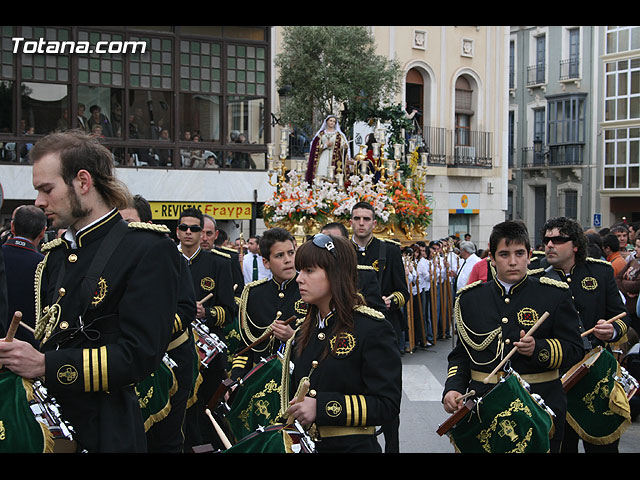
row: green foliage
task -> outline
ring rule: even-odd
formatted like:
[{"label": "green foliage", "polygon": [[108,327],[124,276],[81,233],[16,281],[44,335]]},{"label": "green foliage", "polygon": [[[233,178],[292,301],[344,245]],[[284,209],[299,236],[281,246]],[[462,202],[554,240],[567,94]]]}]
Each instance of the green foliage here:
[{"label": "green foliage", "polygon": [[370,113],[390,104],[400,85],[400,68],[397,62],[375,53],[375,42],[368,28],[361,26],[284,26],[282,53],[276,56],[275,63],[279,70],[277,88],[291,87],[282,106],[280,113],[284,121],[311,133],[327,115],[338,113],[341,125],[348,126],[359,120],[365,120],[370,117]]}]

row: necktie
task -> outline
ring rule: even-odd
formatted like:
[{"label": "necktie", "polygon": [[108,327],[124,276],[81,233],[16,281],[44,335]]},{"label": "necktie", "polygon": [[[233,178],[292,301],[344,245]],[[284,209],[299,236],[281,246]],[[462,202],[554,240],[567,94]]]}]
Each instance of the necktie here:
[{"label": "necktie", "polygon": [[258,269],[257,256],[255,253],[253,256],[253,279],[254,281],[258,280]]}]

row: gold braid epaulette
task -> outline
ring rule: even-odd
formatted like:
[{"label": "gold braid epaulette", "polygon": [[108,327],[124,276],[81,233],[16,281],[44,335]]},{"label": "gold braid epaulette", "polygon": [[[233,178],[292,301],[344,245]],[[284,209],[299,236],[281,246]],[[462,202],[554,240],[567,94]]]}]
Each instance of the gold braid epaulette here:
[{"label": "gold braid epaulette", "polygon": [[168,227],[162,224],[155,224],[143,222],[130,222],[127,227],[134,229],[151,231],[159,233],[171,233]]},{"label": "gold braid epaulette", "polygon": [[395,240],[385,238],[383,241],[399,246],[401,246],[401,243]]},{"label": "gold braid epaulette", "polygon": [[231,253],[237,253],[239,252],[235,249],[234,248],[222,245],[215,247],[222,250],[225,250]]},{"label": "gold braid epaulette", "polygon": [[379,319],[385,319],[385,315],[381,312],[365,305],[359,305],[354,307],[354,310],[364,314],[372,318]]},{"label": "gold braid epaulette", "polygon": [[465,286],[458,290],[457,289],[457,294],[460,294],[465,292],[483,283],[483,281],[482,280],[478,280],[474,282]]},{"label": "gold braid epaulette", "polygon": [[227,253],[221,251],[215,248],[211,249],[211,252],[216,254],[225,258],[231,259],[231,255]]},{"label": "gold braid epaulette", "polygon": [[537,255],[544,256],[546,255],[544,251],[540,251],[534,250],[532,251],[532,255]]},{"label": "gold braid epaulette", "polygon": [[587,257],[586,260],[587,262],[594,263],[598,263],[607,265],[612,266],[611,262],[609,262],[605,260],[600,259],[591,257]]},{"label": "gold braid epaulette", "polygon": [[357,269],[360,270],[367,270],[376,271],[376,270],[373,266],[369,265],[357,265]]},{"label": "gold braid epaulette", "polygon": [[42,245],[41,250],[42,253],[45,253],[62,244],[63,244],[63,240],[61,238],[57,238],[55,239],[50,241]]},{"label": "gold braid epaulette", "polygon": [[533,270],[527,269],[527,275],[536,275],[544,272],[545,270],[544,268],[540,267],[541,268],[531,269]]},{"label": "gold braid epaulette", "polygon": [[540,283],[541,283],[557,287],[563,289],[569,289],[569,285],[565,282],[564,282],[547,277],[543,277],[539,278]]}]

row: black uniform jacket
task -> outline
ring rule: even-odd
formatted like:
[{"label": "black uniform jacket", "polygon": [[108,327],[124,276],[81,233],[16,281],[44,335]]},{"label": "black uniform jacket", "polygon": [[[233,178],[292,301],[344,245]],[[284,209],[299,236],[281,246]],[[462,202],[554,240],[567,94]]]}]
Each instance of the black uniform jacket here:
[{"label": "black uniform jacket", "polygon": [[[157,369],[169,343],[177,305],[180,258],[174,244],[166,235],[166,227],[148,224],[126,224],[115,209],[102,220],[77,234],[77,248],[72,248],[68,240],[56,239],[41,248],[46,256],[36,272],[36,288],[40,294],[36,301],[36,337],[40,331],[39,326],[47,322],[51,330],[45,330],[40,349],[45,355],[46,370],[45,385],[60,404],[63,417],[76,429],[78,443],[90,452],[145,451],[144,427],[134,385]],[[97,274],[97,285],[93,293],[81,286],[94,258],[104,252],[114,240],[103,241],[110,232],[118,229],[124,233],[103,269]],[[59,305],[59,315],[50,315],[51,323],[42,314],[44,309],[57,311]],[[84,291],[88,300],[83,300]]]},{"label": "black uniform jacket", "polygon": [[[401,361],[392,327],[383,314],[369,307],[361,306],[353,310],[353,329],[337,338],[333,313],[326,318],[324,326],[319,325],[318,319],[307,319],[315,323],[309,342],[299,356],[293,351],[291,357],[294,364],[291,386],[293,396],[303,378],[308,377],[310,384],[309,395],[316,399],[316,424],[321,440],[318,444],[319,451],[368,451],[375,440],[373,435],[356,434],[322,437],[323,427],[367,427],[371,431],[377,426],[389,422],[399,415],[402,392]],[[334,345],[338,346],[332,351]]]},{"label": "black uniform jacket", "polygon": [[[14,313],[19,310],[23,315],[22,321],[34,329],[35,324],[34,280],[35,271],[38,264],[44,257],[29,240],[18,237],[14,237],[7,240],[2,247],[7,278],[8,305],[9,309],[5,324],[9,325]],[[31,332],[21,327],[16,331],[15,338],[32,343],[34,347],[38,345]]]},{"label": "black uniform jacket", "polygon": [[357,244],[351,240],[356,250],[359,265],[364,265],[372,267],[377,274],[380,286],[380,291],[383,296],[387,297],[392,296],[389,312],[390,318],[394,316],[402,316],[402,308],[410,297],[404,273],[404,268],[400,249],[397,243],[372,237],[364,250],[360,250]]},{"label": "black uniform jacket", "polygon": [[[610,263],[603,260],[588,257],[585,262],[574,265],[569,274],[565,274],[561,269],[550,268],[546,259],[541,260],[538,268],[530,271],[533,275],[559,279],[569,285],[582,323],[581,332],[591,329],[601,319],[606,320],[626,311],[624,304],[615,280],[613,269]],[[612,323],[616,332],[612,341],[618,341],[627,333],[630,320],[628,315]],[[588,349],[604,344],[604,343],[591,334],[586,337],[590,342],[584,347]]]},{"label": "black uniform jacket", "polygon": [[[582,342],[579,333],[579,317],[572,301],[568,285],[552,279],[540,279],[526,276],[517,284],[512,286],[509,293],[496,279],[486,282],[477,281],[461,289],[455,302],[454,313],[459,339],[448,358],[448,373],[444,393],[453,390],[463,393],[469,388],[475,390],[477,395],[482,395],[492,387],[492,383],[484,384],[482,380],[494,369],[513,347],[513,343],[520,340],[520,330],[527,332],[546,311],[551,315],[534,331],[535,349],[531,358],[515,352],[510,361],[511,367],[520,375],[538,374],[568,369],[583,358]],[[543,382],[530,381],[533,393],[539,393],[556,414],[563,415],[566,408],[566,399],[563,392],[558,371],[557,379]],[[481,372],[476,378],[472,380],[472,371]]]},{"label": "black uniform jacket", "polygon": [[234,249],[230,247],[221,246],[217,246],[212,250],[216,250],[225,254],[229,256],[231,263],[233,281],[234,293],[236,297],[240,297],[245,284],[238,252]]},{"label": "black uniform jacket", "polygon": [[[274,279],[262,279],[246,284],[240,300],[239,313],[240,332],[243,342],[242,350],[253,343],[264,334],[277,317],[284,322],[294,315],[298,318],[289,325],[295,329],[298,321],[307,315],[307,305],[301,298],[295,275],[292,279],[279,283]],[[256,345],[250,350],[234,358],[232,363],[231,378],[235,380],[244,376],[262,357],[266,358],[278,351],[282,343],[272,335],[269,339]]]},{"label": "black uniform jacket", "polygon": [[196,301],[200,301],[210,294],[214,295],[202,304],[206,313],[206,324],[212,332],[222,338],[222,328],[228,322],[232,321],[235,308],[231,269],[231,265],[227,258],[222,257],[220,252],[199,249],[188,261],[195,291]]}]

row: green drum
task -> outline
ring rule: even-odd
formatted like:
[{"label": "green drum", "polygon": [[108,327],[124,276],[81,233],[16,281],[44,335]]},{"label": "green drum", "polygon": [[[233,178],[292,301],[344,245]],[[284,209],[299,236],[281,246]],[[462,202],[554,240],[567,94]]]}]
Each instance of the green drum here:
[{"label": "green drum", "polygon": [[52,453],[54,449],[54,440],[53,435],[45,424],[38,421],[31,408],[30,404],[34,401],[33,394],[33,381],[25,379],[8,370],[0,370],[0,391],[3,397],[0,403],[0,453]]},{"label": "green drum", "polygon": [[290,374],[289,369],[283,369],[283,359],[278,355],[273,355],[261,361],[249,371],[237,386],[233,396],[229,411],[226,416],[230,428],[235,439],[241,439],[254,432],[261,427],[265,427],[276,424],[288,406],[288,400],[286,396]]},{"label": "green drum", "polygon": [[457,452],[466,453],[548,453],[550,449],[550,439],[553,429],[553,414],[539,396],[530,394],[527,384],[513,371],[476,402],[475,406],[447,433]]},{"label": "green drum", "polygon": [[291,428],[283,424],[276,424],[263,428],[261,428],[251,433],[231,447],[222,453],[315,453],[315,447],[312,441],[302,432],[295,428]]},{"label": "green drum", "polygon": [[595,359],[586,370],[586,374],[568,390],[567,395],[568,404],[567,415],[567,421],[581,438],[592,444],[608,444],[616,441],[631,423],[631,409],[622,380],[621,368],[614,356],[608,351],[599,347],[591,351],[588,356]]},{"label": "green drum", "polygon": [[135,388],[138,398],[144,421],[145,431],[149,430],[153,424],[159,422],[167,416],[171,408],[170,403],[171,396],[177,391],[177,382],[171,366],[172,362],[166,354],[158,369],[146,378],[137,384]]}]

